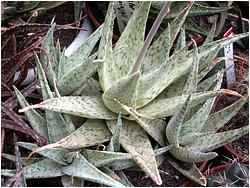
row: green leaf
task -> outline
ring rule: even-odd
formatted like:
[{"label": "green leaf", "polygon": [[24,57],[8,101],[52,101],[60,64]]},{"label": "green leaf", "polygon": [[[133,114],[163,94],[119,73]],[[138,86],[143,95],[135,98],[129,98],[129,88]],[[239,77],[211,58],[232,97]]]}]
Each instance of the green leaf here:
[{"label": "green leaf", "polygon": [[189,4],[188,6],[184,8],[168,26],[168,27],[153,44],[148,50],[144,61],[142,65],[142,73],[147,72],[153,69],[163,63],[166,63],[166,61],[169,57],[169,54],[174,41],[178,34],[187,16],[189,11],[193,4]]},{"label": "green leaf", "polygon": [[113,167],[114,166],[120,162],[122,163],[123,162],[129,160],[130,162],[133,161],[131,155],[127,153],[116,152],[106,151],[100,151],[96,150],[84,149],[81,153],[90,163],[97,167],[104,166],[109,166]]},{"label": "green leaf", "polygon": [[115,80],[115,78],[113,74],[112,67],[113,56],[112,43],[113,27],[115,16],[114,6],[114,2],[110,2],[109,5],[105,19],[103,29],[102,35],[98,51],[99,51],[98,58],[103,59],[104,59],[104,63],[99,66],[98,73],[101,86],[104,92],[105,91],[112,85],[112,84]]},{"label": "green leaf", "polygon": [[102,91],[101,86],[99,82],[93,78],[91,78],[87,80],[86,84],[81,87],[70,95],[74,96],[92,96],[101,97]]},{"label": "green leaf", "polygon": [[66,137],[55,143],[51,144],[39,148],[34,152],[38,152],[48,148],[52,148],[56,147],[68,149],[78,149],[82,148],[96,145],[109,141],[111,138],[111,134],[103,120],[89,119],[82,125],[82,126],[72,133]]},{"label": "green leaf", "polygon": [[[169,150],[170,153],[177,159],[181,161],[187,162],[190,163],[195,163],[204,161],[213,159],[214,158],[218,156],[217,153],[213,152],[209,152],[207,153],[201,152],[195,149],[188,147],[184,147],[180,146],[179,148],[174,148]],[[211,140],[210,141],[211,143]]]},{"label": "green leaf", "polygon": [[162,146],[166,145],[165,144],[165,135],[166,123],[164,120],[158,119],[153,119],[146,117],[145,117],[137,112],[132,108],[129,107],[125,105],[121,105],[123,109],[125,109],[134,119],[149,135],[153,138]]},{"label": "green leaf", "polygon": [[[21,162],[22,166],[27,166],[38,162],[42,160],[42,158],[35,158],[21,157]],[[1,156],[11,161],[15,162],[15,157],[14,155],[10,155],[5,153],[2,153]]]},{"label": "green leaf", "polygon": [[[154,118],[162,118],[173,115],[174,114],[179,110],[184,103],[188,95],[180,95],[182,96],[171,97],[173,98],[161,99],[156,99],[146,106],[137,110],[139,113],[144,115],[153,117]],[[198,93],[194,93],[191,97],[190,102],[190,107],[193,107],[201,103],[210,98],[227,93],[225,90],[221,90],[217,91],[210,91]],[[158,107],[161,106],[161,108]]]},{"label": "green leaf", "polygon": [[116,119],[117,115],[106,108],[101,98],[100,97],[90,96],[83,96],[79,97],[75,96],[76,97],[65,97],[55,98],[47,100],[35,105],[30,106],[19,111],[22,112],[28,110],[31,108],[41,108],[47,110],[55,111],[56,112],[65,113],[78,116],[95,119]]},{"label": "green leaf", "polygon": [[168,124],[166,128],[166,136],[169,143],[174,145],[178,148],[180,143],[179,142],[179,136],[182,124],[186,114],[188,107],[188,105],[190,101],[191,95],[189,95],[185,101],[185,102],[181,108],[171,119]]},{"label": "green leaf", "polygon": [[127,45],[128,47],[125,49],[120,51],[114,56],[113,57],[112,61],[112,65],[113,69],[110,70],[115,77],[115,81],[125,76],[130,73],[135,62],[139,54],[141,48],[144,42],[144,39],[147,19],[151,3],[152,2],[146,1],[148,2],[142,2],[136,7],[138,7],[133,13],[128,22],[117,43],[116,44],[115,49],[117,49]]},{"label": "green leaf", "polygon": [[229,121],[242,107],[248,100],[248,95],[247,95],[243,97],[242,97],[238,100],[229,106],[221,110],[210,115],[205,123],[205,124],[203,127],[202,132],[215,132]]},{"label": "green leaf", "polygon": [[120,151],[120,137],[122,129],[122,125],[121,114],[120,112],[119,114],[116,126],[114,133],[114,135],[113,135],[107,148],[107,151],[111,151],[118,152]]},{"label": "green leaf", "polygon": [[187,18],[186,21],[183,26],[184,26],[185,29],[190,32],[196,34],[207,36],[209,34],[208,31],[207,31],[201,27],[196,24],[191,18]]},{"label": "green leaf", "polygon": [[179,161],[176,159],[170,156],[168,156],[168,162],[182,174],[186,177],[203,186],[207,185],[206,184],[206,179],[202,174],[198,168],[197,168],[195,164],[192,164],[184,162]]},{"label": "green leaf", "polygon": [[180,31],[176,45],[175,52],[176,52],[182,49],[186,48],[186,40],[185,29],[183,28],[181,28]]},{"label": "green leaf", "polygon": [[[60,113],[55,112],[46,110],[46,115],[48,134],[49,142],[52,143],[56,142],[61,139],[68,135],[76,129],[72,123],[66,123],[63,117]],[[53,98],[53,94],[52,91],[51,91],[41,64],[39,58],[36,56],[37,69],[41,87],[42,91],[43,98],[46,100],[46,99],[50,99]],[[56,127],[57,131],[53,131]]]},{"label": "green leaf", "polygon": [[[48,70],[46,72],[46,76],[51,86],[52,84],[53,86],[55,76],[55,72],[57,72],[58,68],[58,63],[57,59],[56,50],[54,46],[54,40],[53,36],[54,30],[56,24],[54,23],[49,30],[46,35],[41,46],[48,54],[46,54],[50,57],[45,56],[42,52],[39,56],[40,59],[44,70]],[[49,61],[48,62],[48,57],[49,59]]]},{"label": "green leaf", "polygon": [[[41,116],[38,112],[33,109],[32,109],[29,111],[25,112],[25,114],[33,130],[34,130],[46,138],[46,140],[48,140],[48,136],[47,123],[45,118]],[[29,105],[25,98],[19,90],[14,86],[13,87],[14,89],[18,100],[22,108],[29,106]]]},{"label": "green leaf", "polygon": [[[63,173],[61,169],[61,165],[58,164],[52,160],[48,159],[44,159],[44,160],[38,162],[27,166],[23,168],[23,173],[25,178],[28,179],[37,179],[46,178],[59,177],[63,175]],[[4,176],[14,176],[16,172],[14,171],[16,170],[3,170],[5,169],[1,170],[1,174]]]},{"label": "green leaf", "polygon": [[193,58],[192,68],[191,70],[185,86],[183,90],[182,94],[191,94],[195,92],[197,92],[198,76],[198,70],[199,60],[199,56],[197,47],[196,43],[194,43]]},{"label": "green leaf", "polygon": [[104,173],[102,172],[87,161],[80,153],[72,152],[68,154],[68,157],[73,157],[70,155],[74,155],[73,160],[73,161],[70,165],[66,166],[63,166],[62,169],[63,173],[64,173],[70,176],[74,176],[80,178],[82,178],[86,180],[95,182],[109,186],[114,187],[124,187],[122,184],[115,180],[110,177]]},{"label": "green leaf", "polygon": [[120,104],[121,103],[128,106],[135,107],[136,98],[137,98],[138,81],[140,76],[140,72],[136,72],[136,73],[130,75],[122,78],[116,81],[102,96],[103,101],[106,106],[107,107],[112,111],[117,113],[128,114],[127,112],[123,110]]},{"label": "green leaf", "polygon": [[[167,62],[163,64],[158,68],[141,77],[139,81],[138,96],[136,107],[138,108],[142,107],[147,104],[160,94],[164,89],[187,72],[191,67],[192,62],[193,58],[192,57],[193,51],[190,51],[185,54],[181,53],[177,53],[173,54]],[[226,39],[222,39],[214,42],[209,43],[198,48],[199,54],[200,62],[199,66],[201,70],[206,67],[209,59],[214,57],[218,52],[218,50],[228,44],[245,37],[248,36],[248,32],[243,34],[235,35]]]},{"label": "green leaf", "polygon": [[[182,125],[182,127],[180,135],[184,135],[192,133],[200,132],[205,124],[212,108],[216,97],[214,97],[212,98],[207,100],[195,114],[187,121]],[[216,85],[213,89],[214,91],[218,90],[221,86],[223,79],[223,74],[220,74],[220,76],[217,81]]]},{"label": "green leaf", "polygon": [[59,90],[62,95],[67,95],[73,92],[79,88],[86,84],[87,80],[97,71],[97,67],[100,62],[102,61],[94,60],[97,54],[94,54],[84,61],[82,61],[84,60],[78,61],[82,63],[75,66],[69,67],[66,73],[62,75],[62,76],[58,82],[59,86]]},{"label": "green leaf", "polygon": [[213,150],[218,148],[235,140],[243,136],[249,132],[249,127],[247,126],[240,128],[223,132],[217,133],[212,133],[201,137],[197,137],[194,142],[190,143],[184,147],[188,147],[198,151],[204,152]]},{"label": "green leaf", "polygon": [[[121,135],[121,143],[124,149],[131,154],[134,160],[147,175],[155,182],[159,185],[162,184],[162,181],[158,171],[157,166],[156,160],[153,151],[153,149],[145,131],[135,122],[124,119],[123,122],[123,127]],[[107,121],[107,124],[111,132],[114,133],[116,122],[114,121]]]},{"label": "green leaf", "polygon": [[[52,160],[62,165],[67,165],[67,164],[64,159],[64,157],[68,152],[69,154],[69,151],[61,148],[50,148],[37,152],[38,153],[43,156]],[[32,150],[37,148],[39,147],[35,144],[24,142],[18,142],[18,145],[29,150]]]}]

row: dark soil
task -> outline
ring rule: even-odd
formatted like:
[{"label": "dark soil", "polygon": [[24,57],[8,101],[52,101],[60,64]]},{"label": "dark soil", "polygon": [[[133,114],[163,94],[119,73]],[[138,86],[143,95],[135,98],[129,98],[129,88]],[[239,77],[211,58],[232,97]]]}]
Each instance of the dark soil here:
[{"label": "dark soil", "polygon": [[159,168],[161,177],[163,182],[162,185],[158,185],[153,182],[150,178],[145,176],[145,173],[141,172],[139,172],[125,171],[125,173],[133,185],[137,187],[177,187],[181,185],[187,178],[186,178],[175,169],[172,165],[167,162],[167,159],[165,159],[162,163]]}]

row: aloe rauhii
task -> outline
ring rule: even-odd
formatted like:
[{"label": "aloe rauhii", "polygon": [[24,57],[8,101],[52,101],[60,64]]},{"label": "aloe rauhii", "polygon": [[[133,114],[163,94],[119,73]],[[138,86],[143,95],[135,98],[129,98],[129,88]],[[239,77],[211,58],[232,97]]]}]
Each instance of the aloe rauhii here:
[{"label": "aloe rauhii", "polygon": [[[247,100],[248,96],[242,96],[233,91],[220,89],[223,70],[204,80],[205,76],[218,61],[214,60],[218,52],[222,47],[243,37],[247,37],[248,33],[236,35],[216,41],[211,41],[214,33],[210,33],[209,40],[199,48],[194,44],[194,50],[188,51],[185,40],[185,31],[181,28],[192,5],[191,3],[171,22],[166,30],[153,43],[147,50],[144,59],[142,54],[147,17],[150,7],[150,2],[141,2],[139,7],[135,11],[122,34],[114,49],[112,47],[112,34],[114,18],[114,4],[110,3],[104,24],[73,54],[67,59],[53,44],[53,25],[44,40],[43,47],[49,51],[50,59],[41,54],[37,61],[40,83],[44,101],[42,103],[29,106],[17,91],[21,105],[32,125],[36,121],[40,126],[32,127],[49,139],[50,144],[36,149],[36,145],[28,143],[19,143],[19,145],[38,153],[47,158],[23,168],[25,178],[41,178],[62,176],[62,181],[65,185],[69,184],[70,176],[75,177],[74,186],[82,185],[84,180],[92,181],[109,186],[132,186],[121,170],[131,168],[139,168],[143,171],[156,183],[160,185],[162,183],[157,164],[158,157],[165,152],[170,151],[169,162],[183,174],[201,185],[205,185],[206,181],[195,165],[196,162],[214,158],[217,154],[210,151],[242,136],[248,132],[248,127],[221,133],[215,132],[228,121]],[[230,106],[213,114],[209,113],[217,95],[229,94],[239,96],[239,100]],[[73,121],[74,116],[79,116],[88,119],[76,131]],[[103,144],[110,141],[106,151],[93,150],[93,146]],[[91,52],[101,35],[101,39],[98,52],[90,56]],[[180,31],[175,52],[170,57],[170,50]],[[16,172],[13,170],[2,170],[3,175],[12,176]],[[98,72],[100,84],[91,77],[95,72]],[[45,109],[45,119],[35,108]],[[189,169],[180,167],[183,162],[187,163]],[[168,123],[164,120],[168,116],[173,116]],[[120,144],[127,153],[120,152]],[[155,145],[161,146],[156,150],[152,150]],[[119,170],[118,176],[112,170]],[[153,138],[155,142],[150,142],[149,137]],[[37,174],[31,173],[35,169]]]}]

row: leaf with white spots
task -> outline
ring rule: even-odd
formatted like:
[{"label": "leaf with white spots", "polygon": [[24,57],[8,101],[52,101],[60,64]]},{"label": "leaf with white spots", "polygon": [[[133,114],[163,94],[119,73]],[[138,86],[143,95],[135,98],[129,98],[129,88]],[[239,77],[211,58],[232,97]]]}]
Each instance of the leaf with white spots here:
[{"label": "leaf with white spots", "polygon": [[[153,149],[145,131],[135,122],[124,119],[123,122],[123,127],[120,140],[123,147],[127,152],[131,154],[134,160],[143,171],[155,182],[159,185],[163,183],[159,174],[159,173],[156,161],[154,154]],[[107,124],[111,132],[114,132],[116,124],[116,122],[114,121],[107,121]]]},{"label": "leaf with white spots", "polygon": [[90,96],[76,96],[74,97],[65,97],[55,98],[47,100],[35,105],[30,106],[26,108],[25,108],[18,111],[23,112],[30,109],[31,108],[39,108],[47,110],[74,115],[83,117],[87,118],[98,119],[116,119],[118,115],[114,113],[109,110],[104,104],[101,98],[100,97]]},{"label": "leaf with white spots", "polygon": [[[47,123],[45,118],[39,114],[36,110],[32,109],[29,111],[25,112],[25,114],[33,130],[37,131],[37,132],[43,136],[48,140],[48,136]],[[26,100],[25,98],[19,90],[14,86],[13,87],[14,89],[18,100],[22,108],[29,106],[29,104]]]},{"label": "leaf with white spots", "polygon": [[63,166],[62,169],[63,173],[67,174],[67,175],[85,179],[86,180],[91,181],[109,186],[114,187],[124,187],[123,185],[114,179],[110,177],[95,167],[84,158],[80,153],[72,152],[67,155],[67,156],[73,160],[71,164],[66,166]]},{"label": "leaf with white spots", "polygon": [[135,104],[137,96],[138,82],[140,76],[140,72],[136,72],[136,73],[124,77],[116,81],[102,96],[103,101],[106,106],[107,107],[112,111],[118,113],[127,114],[127,112],[123,110],[120,104],[119,103],[133,107],[135,107]]}]

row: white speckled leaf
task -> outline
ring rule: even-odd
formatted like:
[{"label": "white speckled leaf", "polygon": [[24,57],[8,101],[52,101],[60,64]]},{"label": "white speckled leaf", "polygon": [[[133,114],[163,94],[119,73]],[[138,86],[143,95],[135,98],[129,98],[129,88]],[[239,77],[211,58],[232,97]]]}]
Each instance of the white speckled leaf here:
[{"label": "white speckled leaf", "polygon": [[127,112],[123,110],[119,102],[123,104],[128,106],[135,107],[135,104],[137,96],[138,83],[140,75],[140,72],[136,72],[128,76],[126,76],[116,81],[102,96],[103,101],[106,106],[107,107],[112,111],[118,113],[127,114]]},{"label": "white speckled leaf", "polygon": [[151,45],[147,51],[144,59],[140,69],[142,73],[143,74],[147,73],[155,69],[161,65],[161,64],[166,62],[166,61],[169,57],[169,52],[171,48],[171,43],[170,45],[171,40],[170,31],[170,25],[168,25],[167,29],[160,35],[156,41]]},{"label": "white speckled leaf", "polygon": [[103,26],[99,26],[96,31],[89,36],[79,48],[75,51],[67,58],[66,57],[66,61],[63,67],[63,75],[67,73],[68,73],[68,71],[73,69],[81,64],[83,64],[88,60],[89,56],[90,55],[98,40],[100,39],[102,31],[103,31]]},{"label": "white speckled leaf", "polygon": [[245,126],[245,127],[240,128],[223,132],[217,133],[212,133],[201,137],[197,137],[193,142],[187,145],[186,146],[186,147],[194,149],[194,150],[204,152],[211,151],[231,142],[243,136],[249,132],[249,126]]},{"label": "white speckled leaf", "polygon": [[88,58],[88,60],[86,57],[85,61],[79,61],[82,63],[78,63],[76,66],[70,67],[68,67],[68,69],[66,73],[62,75],[61,79],[58,81],[58,85],[59,89],[61,95],[67,95],[73,92],[79,88],[86,84],[87,80],[97,71],[97,67],[101,62],[102,61],[94,60],[97,54],[93,54],[93,55]]},{"label": "white speckled leaf", "polygon": [[[186,135],[192,133],[200,132],[205,124],[208,117],[215,101],[216,97],[214,97],[212,98],[207,100],[195,114],[187,121],[182,125],[182,127],[180,135]],[[214,88],[212,89],[215,91],[219,89],[220,89],[223,79],[223,74],[221,73]]]},{"label": "white speckled leaf", "polygon": [[[22,166],[27,166],[38,162],[44,159],[40,158],[35,158],[21,157],[21,162]],[[14,155],[10,155],[5,153],[3,153],[0,155],[6,159],[11,160],[9,161],[15,162],[16,158]]]},{"label": "white speckled leaf", "polygon": [[112,62],[113,66],[112,72],[115,76],[115,81],[125,76],[130,73],[135,62],[139,54],[141,48],[144,42],[144,38],[147,19],[151,3],[148,1],[144,1],[146,2],[141,2],[137,9],[133,12],[133,14],[130,18],[115,47],[115,49],[117,49],[127,45],[128,47],[123,50],[119,51],[113,58]]},{"label": "white speckled leaf", "polygon": [[[180,31],[176,45],[175,52],[176,52],[182,49],[186,48],[186,41],[185,29],[183,28],[181,28]],[[188,49],[184,50],[186,51]]]},{"label": "white speckled leaf", "polygon": [[[123,127],[121,135],[121,143],[124,149],[131,154],[134,160],[147,175],[155,182],[159,185],[163,183],[162,182],[157,166],[156,160],[154,154],[153,149],[145,131],[139,126],[136,122],[123,119]],[[114,132],[116,122],[114,121],[107,121],[107,124],[111,132]]]},{"label": "white speckled leaf", "polygon": [[[199,169],[198,169],[194,163],[193,164],[181,162],[178,160],[170,156],[167,157],[169,158],[168,162],[181,173],[188,178],[201,185],[204,186],[206,185],[206,179],[202,174]],[[187,170],[187,165],[190,168],[188,169]]]},{"label": "white speckled leaf", "polygon": [[[189,147],[184,147],[180,146],[179,148],[174,148],[168,151],[175,157],[175,158],[181,161],[187,162],[190,163],[195,163],[204,161],[213,159],[214,158],[219,155],[216,154],[218,153],[212,152],[204,153]],[[211,140],[210,141],[211,143]]]},{"label": "white speckled leaf", "polygon": [[99,167],[102,166],[112,166],[117,163],[129,160],[130,161],[132,161],[132,157],[131,154],[118,152],[104,151],[92,150],[88,149],[84,149],[81,153],[89,162],[95,166]]},{"label": "white speckled leaf", "polygon": [[[65,155],[70,152],[69,151],[61,148],[49,148],[38,152],[39,154],[56,162],[62,165],[67,165],[67,164],[64,160],[64,155]],[[18,145],[29,150],[33,150],[34,149],[39,147],[36,144],[24,142],[18,142]]]},{"label": "white speckled leaf", "polygon": [[182,94],[191,94],[195,92],[197,92],[198,78],[198,70],[199,60],[199,56],[197,46],[198,45],[194,44],[193,57],[192,68],[190,72],[189,76],[186,82],[186,84],[182,92]]},{"label": "white speckled leaf", "polygon": [[[158,68],[141,77],[139,81],[138,100],[137,98],[136,108],[140,108],[147,104],[160,94],[164,89],[187,72],[191,68],[193,51],[190,51],[185,54],[181,53],[177,53],[173,54],[167,62],[163,64]],[[214,58],[217,53],[218,53],[219,49],[230,43],[245,37],[248,36],[248,32],[243,34],[235,35],[226,39],[222,39],[214,42],[209,43],[198,48],[200,61],[199,68],[200,70],[207,66],[208,60],[210,58]]]},{"label": "white speckled leaf", "polygon": [[112,85],[112,84],[115,80],[115,78],[113,74],[112,60],[113,60],[112,40],[113,31],[113,27],[115,15],[114,6],[114,2],[110,2],[109,5],[105,19],[103,29],[102,35],[98,51],[99,51],[98,58],[103,59],[104,59],[104,63],[99,66],[98,73],[101,86],[104,92],[105,91]]},{"label": "white speckled leaf", "polygon": [[190,101],[191,95],[189,95],[185,101],[183,105],[179,111],[172,117],[168,123],[167,127],[166,128],[166,136],[169,143],[174,145],[178,148],[180,143],[179,142],[179,136],[183,121],[185,117],[188,107],[188,105]]},{"label": "white speckled leaf", "polygon": [[52,147],[58,147],[68,149],[75,149],[87,147],[97,145],[106,142],[110,140],[112,136],[105,123],[103,120],[92,119],[88,119],[82,126],[72,133],[66,137],[54,144],[51,144]]},{"label": "white speckled leaf", "polygon": [[155,42],[151,45],[146,54],[145,59],[142,65],[142,73],[147,72],[153,69],[154,69],[161,64],[167,62],[165,61],[169,58],[169,54],[174,41],[178,34],[183,24],[190,9],[192,5],[193,4],[189,4],[187,7],[182,10],[170,24],[167,29],[163,32]]},{"label": "white speckled leaf", "polygon": [[73,157],[73,161],[70,165],[64,166],[62,168],[63,173],[64,173],[70,176],[73,176],[85,179],[86,180],[95,182],[109,186],[114,187],[124,187],[122,184],[102,172],[91,164],[79,153],[72,152],[72,153],[67,154],[71,157],[70,155],[76,155]]},{"label": "white speckled leaf", "polygon": [[31,106],[28,108],[21,110],[22,111],[28,110],[30,108],[39,108],[47,110],[55,111],[56,112],[65,113],[78,116],[95,119],[116,119],[117,115],[106,108],[101,98],[100,97],[88,96],[78,96],[80,97],[74,96],[76,97],[65,97],[55,98],[47,100],[35,105]]},{"label": "white speckled leaf", "polygon": [[63,173],[61,169],[61,165],[57,163],[52,160],[48,159],[45,159],[41,161],[27,166],[23,168],[23,172],[26,179],[37,179],[46,178],[59,177],[63,175]]},{"label": "white speckled leaf", "polygon": [[166,123],[164,120],[158,119],[152,119],[145,117],[144,117],[133,109],[125,105],[121,105],[135,120],[149,135],[153,138],[162,146],[166,145],[165,144],[165,133]]},{"label": "white speckled leaf", "polygon": [[[39,114],[36,110],[32,109],[26,112],[25,113],[25,114],[33,130],[34,130],[43,136],[48,140],[48,136],[47,125],[46,119]],[[14,89],[18,100],[22,108],[29,106],[29,105],[25,98],[19,90],[14,86],[13,87]]]},{"label": "white speckled leaf", "polygon": [[[46,110],[46,115],[48,134],[49,142],[52,143],[56,142],[68,135],[75,130],[74,124],[66,123],[63,117],[60,113],[55,112]],[[40,62],[39,58],[36,55],[36,59],[38,75],[40,82],[42,93],[44,100],[53,98],[53,94],[51,90],[50,89],[48,82],[46,78],[45,73]],[[56,132],[55,130],[56,128]]]},{"label": "white speckled leaf", "polygon": [[235,102],[229,106],[217,112],[210,115],[205,123],[204,128],[203,126],[202,132],[215,132],[230,120],[242,107],[248,100],[248,95],[246,95]]},{"label": "white speckled leaf", "polygon": [[43,68],[48,71],[46,71],[46,76],[51,86],[52,84],[53,86],[53,79],[55,76],[55,72],[57,72],[58,66],[58,62],[56,52],[56,50],[54,46],[54,40],[53,36],[54,30],[56,24],[54,23],[48,31],[45,37],[41,46],[41,48],[45,49],[49,56],[50,61],[49,63],[47,57],[44,53],[40,53],[39,57],[41,61]]},{"label": "white speckled leaf", "polygon": [[87,80],[86,84],[78,89],[73,93],[70,95],[75,96],[94,96],[99,97],[97,96],[101,97],[102,91],[101,86],[99,82],[93,78],[91,78]]},{"label": "white speckled leaf", "polygon": [[120,151],[120,137],[122,129],[122,123],[121,114],[120,112],[117,120],[117,121],[115,130],[113,135],[108,146],[107,147],[107,151],[111,151],[118,152]]},{"label": "white speckled leaf", "polygon": [[[144,115],[153,117],[154,118],[162,118],[173,115],[174,114],[179,110],[184,103],[188,95],[180,95],[182,96],[178,96],[170,98],[164,99],[160,99],[156,100],[156,99],[146,106],[137,110],[140,114],[144,114]],[[190,107],[193,107],[201,103],[210,98],[220,95],[224,94],[225,92],[224,90],[221,90],[217,91],[210,91],[199,93],[195,93],[191,96],[190,103]],[[160,106],[161,108],[158,107]]]}]

